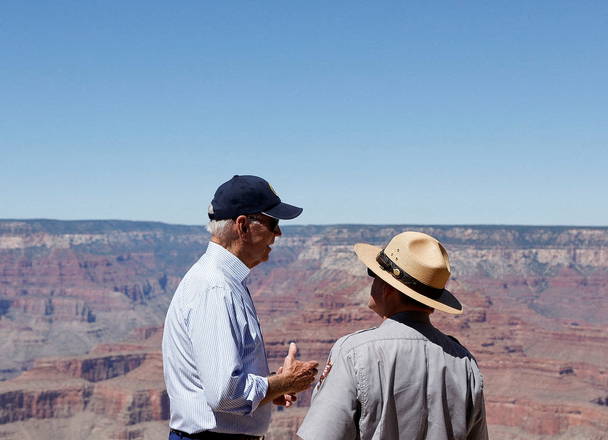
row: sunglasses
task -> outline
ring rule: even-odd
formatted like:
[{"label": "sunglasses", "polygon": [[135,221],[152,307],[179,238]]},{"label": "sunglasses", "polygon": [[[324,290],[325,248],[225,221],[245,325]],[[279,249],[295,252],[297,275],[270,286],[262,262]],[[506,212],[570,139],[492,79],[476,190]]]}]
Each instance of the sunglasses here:
[{"label": "sunglasses", "polygon": [[259,223],[263,225],[271,232],[276,232],[279,223],[279,219],[273,217],[260,215],[247,215],[247,218],[251,220]]}]

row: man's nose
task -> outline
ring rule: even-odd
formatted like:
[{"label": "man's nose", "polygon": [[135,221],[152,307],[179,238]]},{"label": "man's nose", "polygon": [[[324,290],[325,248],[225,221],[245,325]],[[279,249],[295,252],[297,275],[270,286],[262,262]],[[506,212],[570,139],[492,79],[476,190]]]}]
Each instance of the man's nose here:
[{"label": "man's nose", "polygon": [[281,236],[282,234],[282,232],[279,225],[277,225],[274,230],[273,232],[275,236]]}]

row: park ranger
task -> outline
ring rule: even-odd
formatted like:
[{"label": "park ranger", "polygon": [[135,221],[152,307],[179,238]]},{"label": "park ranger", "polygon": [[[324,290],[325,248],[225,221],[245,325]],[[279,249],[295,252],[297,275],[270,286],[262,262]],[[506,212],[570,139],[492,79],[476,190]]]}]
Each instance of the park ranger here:
[{"label": "park ranger", "polygon": [[384,249],[361,243],[355,245],[355,252],[373,278],[368,306],[384,320],[379,327],[361,331],[340,338],[332,348],[328,362],[314,392],[311,407],[297,433],[304,440],[372,439],[376,440],[408,439],[487,439],[482,377],[474,357],[456,339],[444,334],[431,324],[430,317],[434,310],[455,314],[463,313],[461,304],[445,287],[450,275],[448,256],[443,246],[431,236],[416,232],[404,232],[394,237]]}]

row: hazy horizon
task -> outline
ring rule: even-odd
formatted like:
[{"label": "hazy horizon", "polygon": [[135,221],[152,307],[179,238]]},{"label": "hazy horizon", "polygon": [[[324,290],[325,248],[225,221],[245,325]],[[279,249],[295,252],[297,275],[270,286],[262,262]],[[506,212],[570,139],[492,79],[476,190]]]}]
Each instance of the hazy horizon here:
[{"label": "hazy horizon", "polygon": [[[566,224],[514,224],[498,223],[494,224],[482,223],[305,223],[298,223],[290,220],[280,222],[281,228],[293,226],[303,227],[308,226],[421,226],[430,227],[434,226],[443,227],[457,227],[461,226],[482,227],[535,227],[558,228],[608,228],[608,225],[588,225]],[[178,223],[166,222],[158,220],[135,220],[114,218],[100,219],[68,219],[46,218],[0,218],[0,222],[5,221],[25,221],[78,222],[120,222],[143,223],[153,223],[174,226],[205,227],[207,223]]]}]

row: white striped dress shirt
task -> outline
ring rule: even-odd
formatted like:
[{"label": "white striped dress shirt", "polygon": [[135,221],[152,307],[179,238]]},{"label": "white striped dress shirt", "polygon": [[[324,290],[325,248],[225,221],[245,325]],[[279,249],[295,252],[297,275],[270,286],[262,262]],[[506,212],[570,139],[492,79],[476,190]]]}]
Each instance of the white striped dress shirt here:
[{"label": "white striped dress shirt", "polygon": [[269,370],[261,330],[253,303],[245,282],[250,271],[242,261],[220,245],[210,242],[206,252],[189,270],[180,283],[173,297],[166,316],[162,346],[164,377],[170,401],[170,427],[188,433],[208,431],[254,435],[262,435],[267,431],[270,421],[270,405],[257,406],[267,393]]}]

